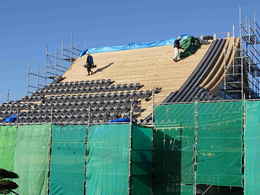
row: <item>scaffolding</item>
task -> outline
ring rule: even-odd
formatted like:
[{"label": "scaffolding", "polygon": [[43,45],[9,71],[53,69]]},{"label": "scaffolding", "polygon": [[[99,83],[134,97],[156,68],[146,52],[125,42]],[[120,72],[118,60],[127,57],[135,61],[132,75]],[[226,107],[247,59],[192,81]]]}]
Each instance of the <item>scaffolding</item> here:
[{"label": "scaffolding", "polygon": [[31,66],[28,67],[27,78],[27,95],[30,95],[39,90],[45,87],[45,86],[56,78],[64,74],[65,72],[70,66],[78,57],[80,54],[81,50],[77,47],[75,43],[74,42],[73,35],[72,33],[70,43],[65,48],[64,43],[64,41],[61,41],[60,47],[53,52],[50,52],[48,46],[45,49],[44,54],[46,59],[46,63],[42,70],[34,71],[33,72]]},{"label": "scaffolding", "polygon": [[46,73],[47,77],[54,77],[59,76],[64,73],[73,62],[77,59],[80,54],[81,50],[76,47],[73,41],[73,39],[72,37],[71,45],[67,47],[64,47],[64,42],[62,41],[59,49],[57,49],[54,53],[50,53],[48,48],[47,46],[45,52],[46,60]]},{"label": "scaffolding", "polygon": [[[244,99],[242,98],[251,99],[258,99],[260,95],[260,85],[259,81],[260,71],[260,54],[259,50],[260,38],[260,28],[255,18],[243,17],[241,9],[239,11],[239,46],[237,47],[234,39],[233,47],[234,59],[232,64],[226,64],[225,67],[224,86],[224,90],[225,98],[236,99]],[[234,32],[233,35],[234,38]]]},{"label": "scaffolding", "polygon": [[32,94],[36,91],[44,87],[47,82],[47,78],[48,79],[39,69],[37,72],[32,71],[32,69],[30,65],[28,66],[27,79],[27,95],[31,95]]}]

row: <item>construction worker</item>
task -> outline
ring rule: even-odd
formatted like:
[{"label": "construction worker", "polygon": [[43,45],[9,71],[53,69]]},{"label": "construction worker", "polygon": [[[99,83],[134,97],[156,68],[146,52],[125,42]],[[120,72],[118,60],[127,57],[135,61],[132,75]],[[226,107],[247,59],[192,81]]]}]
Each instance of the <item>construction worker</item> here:
[{"label": "construction worker", "polygon": [[88,53],[87,54],[87,59],[85,67],[87,68],[88,74],[89,75],[93,74],[92,68],[95,68],[96,66],[94,64],[93,56]]},{"label": "construction worker", "polygon": [[181,37],[180,36],[178,37],[177,38],[174,42],[173,49],[174,47],[174,51],[172,59],[176,62],[179,61],[179,56],[181,47],[180,44]]}]

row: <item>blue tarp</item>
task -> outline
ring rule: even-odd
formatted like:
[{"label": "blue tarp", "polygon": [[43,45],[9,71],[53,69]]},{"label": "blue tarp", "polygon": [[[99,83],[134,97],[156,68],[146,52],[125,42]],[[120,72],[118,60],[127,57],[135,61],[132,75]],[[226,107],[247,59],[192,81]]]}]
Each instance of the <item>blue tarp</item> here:
[{"label": "blue tarp", "polygon": [[131,121],[127,118],[119,118],[117,119],[111,120],[108,122],[129,122]]},{"label": "blue tarp", "polygon": [[15,114],[10,115],[12,116],[6,117],[7,118],[3,119],[3,123],[4,122],[8,123],[15,122],[17,118],[17,115]]},{"label": "blue tarp", "polygon": [[[85,51],[86,51],[91,54],[98,53],[109,52],[127,50],[136,49],[147,48],[164,46],[168,45],[172,45],[175,39],[176,38],[169,38],[171,39],[156,41],[152,41],[148,42],[138,43],[133,42],[126,45],[112,46],[97,48],[91,48],[87,50],[83,50],[82,51],[80,55],[80,56],[85,55],[86,53]],[[187,34],[184,34],[179,36],[182,38],[189,36],[191,36]],[[83,53],[85,52],[85,54]]]},{"label": "blue tarp", "polygon": [[84,49],[86,50],[82,50],[80,53],[80,57],[84,56],[84,54],[85,56],[88,51],[88,49]]}]

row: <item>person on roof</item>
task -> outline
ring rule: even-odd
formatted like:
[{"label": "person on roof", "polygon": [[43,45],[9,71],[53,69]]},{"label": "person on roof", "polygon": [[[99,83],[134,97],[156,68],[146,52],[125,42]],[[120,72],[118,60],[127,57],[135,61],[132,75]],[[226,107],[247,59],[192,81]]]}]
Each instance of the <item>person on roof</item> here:
[{"label": "person on roof", "polygon": [[88,53],[87,54],[87,59],[85,67],[87,68],[88,74],[89,75],[93,74],[92,68],[93,68],[97,67],[94,65],[94,61],[93,56]]},{"label": "person on roof", "polygon": [[179,57],[181,46],[180,45],[181,37],[180,36],[178,37],[177,38],[174,42],[173,49],[174,47],[174,53],[172,58],[175,62],[179,61]]}]

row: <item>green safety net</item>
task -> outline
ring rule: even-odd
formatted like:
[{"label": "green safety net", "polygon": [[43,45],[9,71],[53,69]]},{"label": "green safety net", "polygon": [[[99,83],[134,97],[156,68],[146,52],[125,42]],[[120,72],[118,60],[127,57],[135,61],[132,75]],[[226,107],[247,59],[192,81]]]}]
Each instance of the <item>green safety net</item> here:
[{"label": "green safety net", "polygon": [[174,195],[194,195],[194,186],[192,185],[179,185],[181,186],[176,186],[175,190],[176,189],[177,190],[173,193],[171,194]]},{"label": "green safety net", "polygon": [[15,126],[0,126],[0,168],[3,168],[12,171],[14,168],[14,156],[16,144],[16,139],[17,127]]},{"label": "green safety net", "polygon": [[33,125],[19,126],[17,130],[17,134],[15,154],[14,171],[20,176],[16,181],[19,186],[17,192],[22,195],[46,195],[48,188],[48,180],[49,154],[49,150],[51,125]]},{"label": "green safety net", "polygon": [[[225,186],[242,186],[242,106],[242,102],[219,102],[215,103],[196,103],[184,104],[162,105],[155,108],[155,121],[154,144],[154,160],[156,180],[153,187],[159,194],[166,189],[176,188],[176,183],[182,185],[192,183]],[[194,160],[198,161],[195,168]],[[195,176],[195,169],[196,171],[196,179]]]},{"label": "green safety net", "polygon": [[258,101],[248,101],[246,107],[246,122],[244,138],[245,146],[245,168],[244,185],[244,189],[245,195],[254,195],[259,194],[260,190],[260,184],[259,186],[260,178],[260,144],[260,102]]},{"label": "green safety net", "polygon": [[154,132],[154,161],[153,159],[154,167],[154,172],[153,185],[154,193],[159,195],[166,194],[177,194],[181,190],[180,186],[183,184],[193,184],[193,165],[192,167],[193,152],[194,132],[192,128],[173,127],[171,128],[162,128],[158,127]]},{"label": "green safety net", "polygon": [[66,195],[77,194],[79,195],[84,194],[85,168],[85,155],[86,151],[85,147],[86,133],[86,126],[78,125],[71,125],[63,126],[53,125],[52,130],[52,147],[51,158],[49,186],[50,195]]},{"label": "green safety net", "polygon": [[151,194],[152,192],[152,158],[153,142],[152,144],[153,137],[153,133],[152,128],[144,127],[136,125],[133,125],[132,130],[132,137],[131,160],[131,194],[134,195],[138,195]]},{"label": "green safety net", "polygon": [[155,195],[172,194],[182,194],[184,195],[193,193],[193,188],[186,184],[192,184],[194,179],[193,170],[193,163],[194,123],[194,104],[176,104],[174,105],[163,105],[156,108],[155,113],[155,128],[153,140],[154,144],[154,170],[153,187]]},{"label": "green safety net", "polygon": [[86,194],[91,195],[116,195],[114,194],[123,195],[128,194],[129,182],[129,151],[130,129],[131,128],[130,124],[109,124],[105,125],[97,125],[89,127],[87,148],[88,152],[88,158],[86,170],[87,179],[86,182]]},{"label": "green safety net", "polygon": [[155,123],[156,127],[179,127],[177,126],[186,127],[193,127],[194,125],[194,108],[195,110],[194,104],[173,104],[171,105],[161,105],[155,108],[154,119],[155,117]]},{"label": "green safety net", "polygon": [[219,102],[215,103],[200,103],[198,107],[199,108],[198,117],[199,123],[198,135],[197,158],[198,167],[197,170],[197,184],[205,184],[221,186],[242,186],[242,132],[243,128],[242,117],[242,102]]}]

